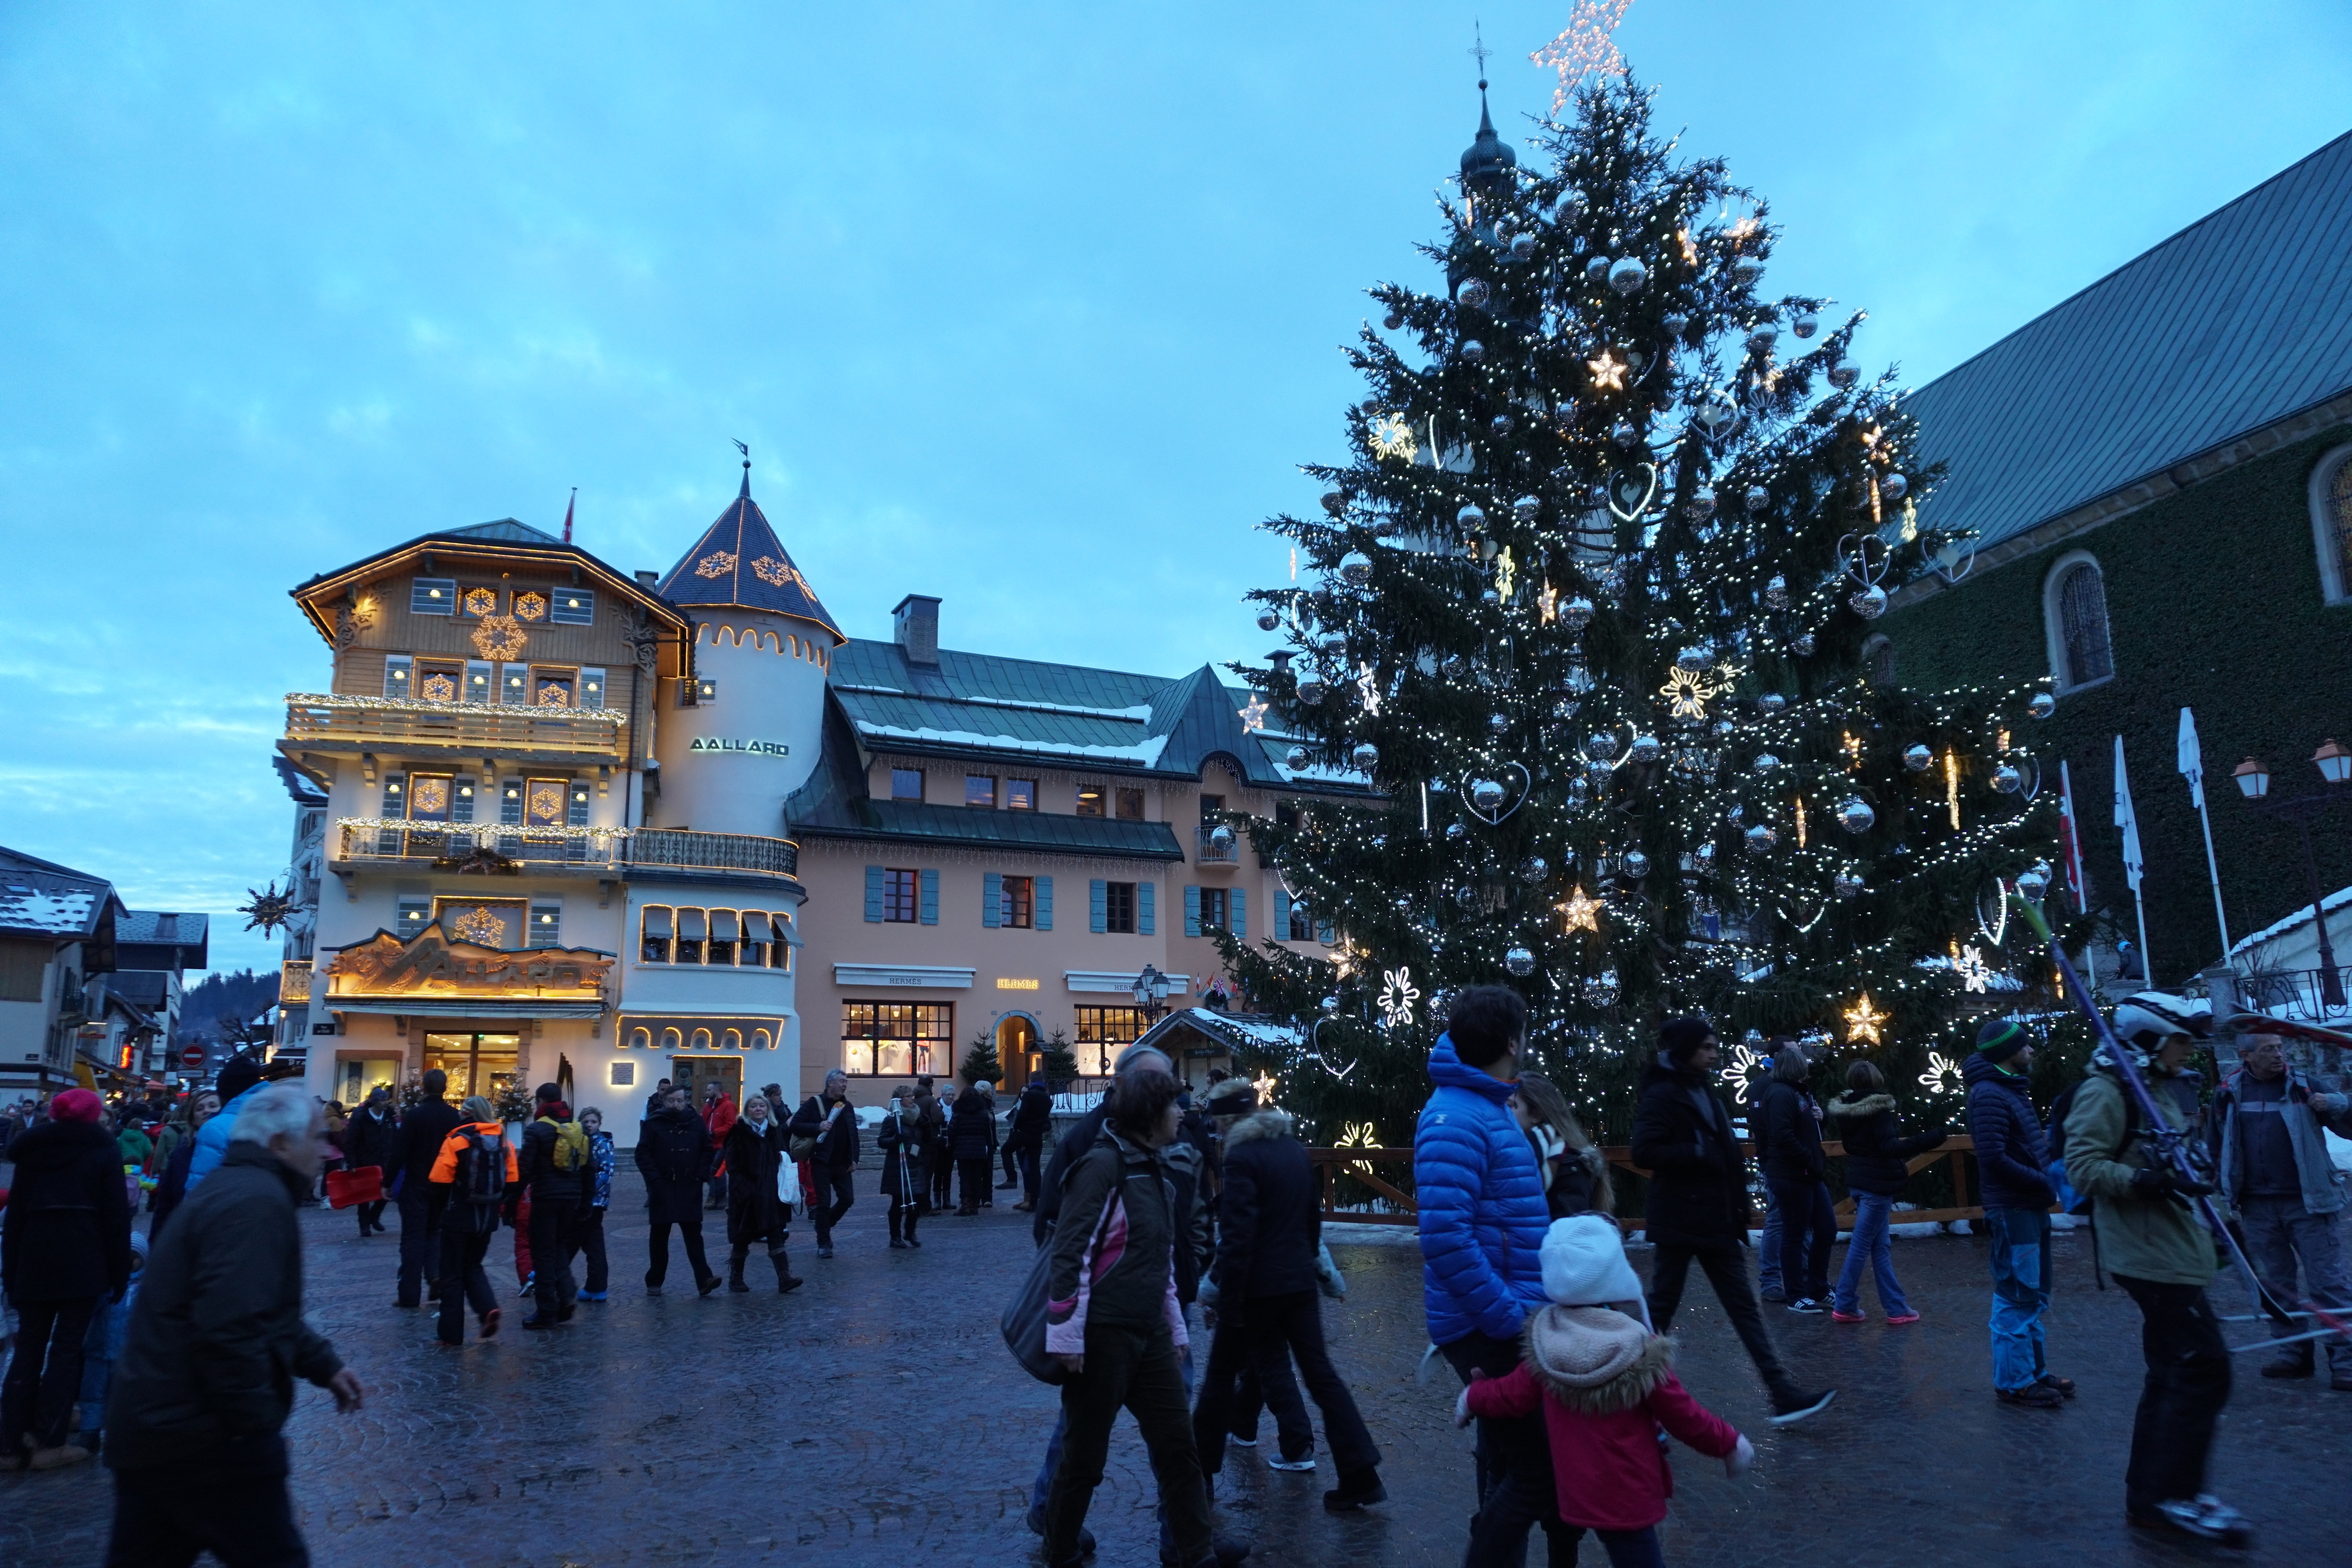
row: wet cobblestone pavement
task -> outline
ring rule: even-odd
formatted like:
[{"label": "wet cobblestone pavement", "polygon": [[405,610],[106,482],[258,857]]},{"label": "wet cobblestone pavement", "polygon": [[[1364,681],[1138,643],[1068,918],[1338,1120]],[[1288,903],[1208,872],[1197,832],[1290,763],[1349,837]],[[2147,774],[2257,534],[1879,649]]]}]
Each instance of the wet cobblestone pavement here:
[{"label": "wet cobblestone pavement", "polygon": [[[307,1214],[311,1314],[370,1387],[366,1410],[338,1419],[324,1394],[305,1389],[290,1428],[297,1506],[321,1568],[438,1564],[1018,1563],[1034,1560],[1022,1516],[1055,1396],[1018,1372],[996,1337],[997,1312],[1031,1257],[1021,1214],[928,1220],[921,1251],[887,1249],[883,1204],[862,1187],[832,1261],[820,1261],[796,1228],[793,1264],[812,1282],[793,1296],[677,1293],[642,1295],[642,1211],[615,1209],[614,1297],[556,1334],[522,1333],[505,1241],[493,1249],[508,1332],[457,1354],[436,1347],[428,1316],[391,1307],[397,1236],[358,1242],[349,1215]],[[1736,1565],[2168,1564],[2216,1560],[2324,1567],[2352,1563],[2352,1395],[2256,1376],[2261,1353],[2237,1357],[2238,1382],[2218,1448],[2214,1489],[2250,1514],[2262,1532],[2252,1551],[2225,1552],[2126,1529],[2120,1479],[2139,1374],[2137,1315],[2121,1291],[2093,1290],[2087,1238],[2062,1235],[2051,1338],[2056,1369],[2079,1380],[2082,1396],[2056,1414],[1996,1406],[1987,1387],[1986,1268],[1979,1245],[1963,1238],[1897,1241],[1895,1259],[1923,1323],[1848,1326],[1767,1308],[1771,1328],[1799,1377],[1843,1389],[1830,1413],[1786,1432],[1771,1430],[1753,1374],[1696,1271],[1678,1327],[1685,1384],[1755,1440],[1760,1462],[1742,1481],[1680,1449],[1674,1511],[1662,1534],[1670,1563]],[[1221,1486],[1220,1529],[1255,1540],[1258,1563],[1366,1567],[1458,1562],[1472,1497],[1469,1439],[1447,1420],[1456,1387],[1442,1366],[1425,1386],[1413,1376],[1423,1344],[1418,1254],[1411,1243],[1335,1241],[1351,1294],[1325,1311],[1334,1351],[1383,1450],[1391,1503],[1363,1515],[1333,1519],[1318,1504],[1335,1477],[1269,1471],[1271,1445],[1231,1453]],[[111,1495],[103,1469],[0,1477],[0,1564],[68,1568],[101,1562]],[[1091,1517],[1106,1568],[1156,1562],[1149,1468],[1127,1424]],[[2242,1310],[2224,1283],[2220,1310]]]}]

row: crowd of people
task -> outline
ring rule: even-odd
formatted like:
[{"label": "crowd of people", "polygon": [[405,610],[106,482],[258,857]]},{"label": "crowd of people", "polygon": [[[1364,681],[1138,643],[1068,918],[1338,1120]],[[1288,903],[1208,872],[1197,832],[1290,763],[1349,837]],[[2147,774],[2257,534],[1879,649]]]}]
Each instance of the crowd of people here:
[{"label": "crowd of people", "polygon": [[[484,1096],[450,1103],[443,1073],[427,1071],[404,1107],[379,1090],[350,1114],[236,1058],[210,1088],[169,1100],[68,1091],[0,1116],[14,1185],[0,1196],[0,1278],[16,1328],[0,1402],[0,1469],[54,1470],[102,1455],[117,1479],[111,1563],[301,1561],[280,1434],[299,1376],[355,1410],[364,1390],[302,1318],[300,1211],[329,1184],[368,1240],[397,1206],[396,1307],[431,1309],[442,1346],[499,1333],[491,1243],[510,1232],[526,1330],[553,1331],[608,1296],[616,1143],[593,1107],[575,1115],[557,1083],[541,1084],[518,1136]],[[1057,1124],[1051,1089],[1034,1082],[1002,1111],[990,1082],[901,1084],[865,1124],[839,1072],[794,1109],[773,1084],[741,1099],[658,1083],[635,1141],[649,1223],[646,1292],[662,1294],[676,1230],[698,1294],[744,1293],[752,1249],[766,1251],[781,1294],[800,1287],[786,1251],[796,1214],[811,1218],[820,1259],[833,1258],[871,1124],[892,1249],[919,1248],[923,1218],[975,1215],[1017,1189],[1038,1258],[1006,1323],[1034,1327],[1033,1369],[1060,1387],[1026,1511],[1046,1563],[1069,1568],[1095,1553],[1087,1521],[1122,1409],[1133,1416],[1152,1465],[1163,1562],[1189,1568],[1243,1561],[1252,1548],[1213,1529],[1223,1461],[1273,1416],[1280,1470],[1316,1469],[1313,1402],[1337,1479],[1322,1503],[1339,1515],[1384,1503],[1383,1456],[1323,1334],[1323,1303],[1346,1291],[1323,1239],[1320,1182],[1293,1120],[1244,1080],[1217,1071],[1198,1105],[1164,1053],[1136,1046],[1087,1113]],[[1646,1284],[1630,1263],[1612,1172],[1556,1085],[1522,1068],[1528,1012],[1508,988],[1475,987],[1453,999],[1412,1155],[1429,1350],[1458,1376],[1455,1423],[1475,1427],[1467,1565],[1519,1564],[1538,1529],[1556,1564],[1594,1533],[1614,1568],[1661,1564],[1672,1437],[1739,1475],[1756,1449],[1678,1379],[1671,1325],[1696,1262],[1761,1380],[1776,1427],[1823,1416],[1838,1396],[1789,1369],[1762,1308],[1862,1322],[1866,1274],[1889,1327],[1918,1322],[1887,1243],[1909,1164],[1953,1129],[1906,1127],[1878,1065],[1853,1060],[1826,1107],[1811,1092],[1820,1063],[1793,1042],[1774,1051],[1743,1134],[1721,1089],[1721,1042],[1704,1017],[1669,1020],[1643,1074],[1629,1139],[1651,1263]],[[2189,1066],[2210,1021],[2199,1002],[2143,992],[2112,1009],[2129,1073],[2104,1055],[2043,1113],[2029,1090],[2034,1036],[2015,1019],[1987,1022],[1964,1071],[1990,1266],[1989,1387],[2000,1406],[2058,1413],[2077,1392],[2050,1364],[2053,1210],[2092,1217],[2102,1266],[2140,1312],[2147,1366],[2123,1480],[2126,1520],[2212,1542],[2244,1542],[2251,1525],[2206,1489],[2207,1460],[2231,1386],[2229,1347],[2206,1288],[2222,1264],[2207,1199],[2242,1239],[2277,1351],[2261,1374],[2352,1392],[2351,1307],[2335,1227],[2347,1193],[2325,1134],[2352,1135],[2352,1101],[2294,1069],[2276,1036],[2242,1036],[2235,1066],[2210,1087]],[[1841,1140],[1852,1237],[1834,1285],[1828,1138]],[[702,1225],[724,1212],[727,1271],[713,1269]],[[1746,1250],[1759,1222],[1764,1235],[1758,1291]],[[1750,1147],[1767,1202],[1754,1212]]]}]

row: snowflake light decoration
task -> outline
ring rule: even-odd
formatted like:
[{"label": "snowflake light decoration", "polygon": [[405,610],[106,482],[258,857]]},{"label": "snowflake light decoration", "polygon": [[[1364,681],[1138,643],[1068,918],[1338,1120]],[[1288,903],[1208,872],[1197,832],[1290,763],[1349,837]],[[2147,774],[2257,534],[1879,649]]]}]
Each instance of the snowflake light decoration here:
[{"label": "snowflake light decoration", "polygon": [[1597,915],[1602,905],[1584,894],[1580,884],[1573,888],[1569,899],[1557,906],[1565,917],[1565,932],[1570,934],[1580,929],[1598,934]]},{"label": "snowflake light decoration", "polygon": [[526,635],[520,623],[510,615],[492,615],[483,619],[471,633],[470,642],[484,660],[512,661],[520,657],[527,644]]},{"label": "snowflake light decoration", "polygon": [[1918,1081],[1931,1094],[1947,1095],[1959,1092],[1965,1088],[1965,1080],[1959,1063],[1938,1053],[1931,1051],[1928,1057],[1928,1070],[1918,1076]]},{"label": "snowflake light decoration", "polygon": [[751,568],[756,577],[772,586],[781,588],[796,584],[805,590],[805,580],[796,569],[786,563],[766,556],[762,556],[752,561]]},{"label": "snowflake light decoration", "polygon": [[1397,458],[1410,463],[1417,456],[1419,448],[1413,426],[1397,414],[1388,413],[1375,420],[1369,437],[1375,454],[1381,458]]},{"label": "snowflake light decoration", "polygon": [[1378,716],[1381,711],[1381,695],[1376,675],[1371,666],[1368,664],[1360,666],[1355,685],[1367,716]]},{"label": "snowflake light decoration", "polygon": [[1515,592],[1517,570],[1511,549],[1506,546],[1498,554],[1496,563],[1496,589],[1498,598],[1505,602],[1510,601]]},{"label": "snowflake light decoration", "polygon": [[695,568],[696,575],[705,579],[715,579],[735,570],[738,559],[735,553],[721,550],[713,552],[698,560]]},{"label": "snowflake light decoration", "polygon": [[1705,720],[1706,703],[1722,693],[1725,688],[1710,681],[1706,672],[1685,670],[1678,665],[1669,669],[1666,682],[1657,694],[1670,704],[1672,716],[1675,719],[1695,722]]},{"label": "snowflake light decoration", "polygon": [[487,907],[477,906],[459,915],[453,923],[455,934],[461,939],[478,946],[493,947],[502,946],[506,933],[506,923],[497,913]]},{"label": "snowflake light decoration", "polygon": [[1877,1044],[1883,1043],[1882,1026],[1890,1020],[1891,1015],[1876,1010],[1865,991],[1855,1005],[1842,1014],[1848,1026],[1849,1042]]},{"label": "snowflake light decoration", "polygon": [[1550,109],[1555,117],[1568,105],[1573,88],[1590,77],[1608,78],[1625,75],[1626,62],[1612,36],[1633,0],[1578,0],[1566,29],[1528,57],[1539,68],[1552,68],[1559,78]]},{"label": "snowflake light decoration", "polygon": [[1972,945],[1957,948],[1950,966],[1968,991],[1980,993],[1987,992],[1993,977],[1990,966],[1979,949]]},{"label": "snowflake light decoration", "polygon": [[1733,1089],[1736,1103],[1746,1103],[1753,1071],[1764,1060],[1744,1044],[1734,1044],[1730,1049],[1730,1055],[1719,1071],[1720,1082]]},{"label": "snowflake light decoration", "polygon": [[1375,1148],[1380,1146],[1374,1125],[1369,1122],[1350,1122],[1344,1124],[1342,1134],[1336,1140],[1335,1148]]},{"label": "snowflake light decoration", "polygon": [[1384,971],[1384,982],[1379,1003],[1386,1027],[1392,1029],[1410,1025],[1412,1020],[1413,1006],[1422,994],[1412,983],[1409,967],[1402,966],[1398,969]]},{"label": "snowflake light decoration", "polygon": [[282,894],[272,880],[265,891],[248,890],[248,903],[238,907],[236,912],[248,916],[247,930],[257,929],[268,935],[289,924],[297,911],[291,885]]}]

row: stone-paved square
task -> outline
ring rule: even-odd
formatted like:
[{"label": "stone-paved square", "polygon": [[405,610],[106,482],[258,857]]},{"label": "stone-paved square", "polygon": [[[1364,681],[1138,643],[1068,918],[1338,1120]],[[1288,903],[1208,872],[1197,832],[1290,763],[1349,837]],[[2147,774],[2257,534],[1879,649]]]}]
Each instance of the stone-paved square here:
[{"label": "stone-paved square", "polygon": [[[509,1327],[496,1342],[439,1349],[426,1316],[391,1306],[397,1236],[358,1242],[348,1214],[307,1213],[311,1314],[369,1385],[367,1409],[338,1419],[325,1394],[306,1390],[289,1429],[298,1510],[320,1568],[427,1564],[1019,1563],[1033,1555],[1021,1516],[1055,1396],[1018,1371],[997,1340],[997,1313],[1031,1256],[1024,1217],[1007,1209],[926,1222],[921,1251],[887,1250],[881,1202],[864,1186],[828,1262],[795,1230],[794,1264],[812,1282],[795,1294],[641,1294],[645,1228],[629,1176],[614,1215],[613,1299],[551,1335],[521,1333],[506,1241],[493,1248]],[[2081,1397],[2055,1415],[1995,1406],[1987,1387],[1985,1259],[1977,1243],[1957,1237],[1897,1242],[1895,1262],[1925,1321],[1908,1329],[1843,1325],[1767,1308],[1771,1327],[1799,1375],[1841,1387],[1831,1412],[1786,1432],[1769,1427],[1761,1391],[1703,1282],[1695,1282],[1678,1323],[1685,1384],[1755,1440],[1760,1462],[1741,1481],[1679,1449],[1673,1514],[1662,1532],[1669,1562],[1731,1565],[2157,1564],[2216,1559],[2315,1567],[2352,1562],[2343,1478],[2352,1452],[2352,1396],[2255,1376],[2260,1354],[2237,1357],[2238,1382],[2217,1448],[2216,1490],[2249,1513],[2262,1532],[2252,1551],[2231,1553],[2127,1531],[2121,1520],[2121,1469],[2139,1375],[2137,1317],[2119,1290],[2094,1290],[2086,1236],[2062,1234],[2050,1336],[2056,1367],[2081,1383]],[[1388,1506],[1335,1520],[1318,1506],[1334,1476],[1270,1472],[1260,1450],[1234,1449],[1220,1489],[1221,1528],[1255,1540],[1260,1563],[1358,1568],[1458,1562],[1471,1501],[1469,1437],[1450,1427],[1451,1375],[1415,1381],[1423,1344],[1418,1254],[1407,1232],[1364,1241],[1358,1229],[1332,1246],[1351,1290],[1325,1311],[1334,1351],[1385,1454]],[[0,1478],[0,1564],[75,1568],[101,1561],[111,1487],[95,1469]],[[1106,1568],[1155,1562],[1150,1478],[1140,1444],[1124,1424],[1092,1518]],[[2242,1310],[2226,1281],[2215,1289],[2223,1312]]]}]

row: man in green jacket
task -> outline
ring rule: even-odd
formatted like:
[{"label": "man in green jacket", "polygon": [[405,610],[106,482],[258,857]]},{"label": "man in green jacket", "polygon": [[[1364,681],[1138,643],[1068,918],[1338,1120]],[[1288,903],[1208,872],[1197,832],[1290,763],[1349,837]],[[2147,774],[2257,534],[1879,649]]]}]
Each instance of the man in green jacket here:
[{"label": "man in green jacket", "polygon": [[[2065,1166],[2071,1185],[2091,1200],[2102,1258],[2143,1313],[2146,1378],[2136,1417],[2126,1478],[2126,1515],[2132,1524],[2168,1527],[2204,1540],[2242,1545],[2251,1535],[2244,1518],[2204,1491],[2210,1450],[2219,1415],[2231,1389],[2228,1350],[2204,1289],[2218,1269],[2213,1239],[2194,1201],[2215,1189],[2171,1168],[2116,1068],[2101,1052],[2076,1092],[2064,1122]],[[2167,1123],[2187,1134],[2196,1117],[2195,1082],[2181,1072],[2199,1036],[2210,1028],[2205,1007],[2166,993],[2143,992],[2113,1009],[2111,1028],[2137,1064]]]}]

